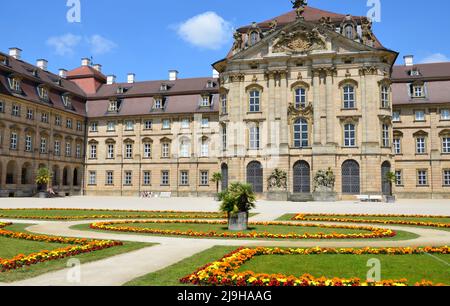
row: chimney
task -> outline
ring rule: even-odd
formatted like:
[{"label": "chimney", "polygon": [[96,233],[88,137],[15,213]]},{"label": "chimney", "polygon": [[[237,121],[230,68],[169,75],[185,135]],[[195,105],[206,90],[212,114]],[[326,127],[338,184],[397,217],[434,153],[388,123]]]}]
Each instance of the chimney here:
[{"label": "chimney", "polygon": [[65,69],[59,69],[59,77],[64,78],[68,77],[67,76],[67,70]]},{"label": "chimney", "polygon": [[48,61],[44,59],[38,59],[36,63],[36,65],[38,68],[43,70],[46,71],[48,70]]},{"label": "chimney", "polygon": [[22,59],[21,58],[21,56],[22,50],[19,48],[17,48],[13,47],[15,48],[10,48],[9,51],[9,55],[14,58],[18,60]]},{"label": "chimney", "polygon": [[212,72],[213,78],[218,79],[220,75],[218,71],[215,69],[213,69],[213,74]]},{"label": "chimney", "polygon": [[175,81],[179,78],[178,77],[179,72],[176,70],[169,70],[169,80],[171,81]]},{"label": "chimney", "polygon": [[94,66],[93,64],[93,69],[94,69],[99,72],[102,72],[102,65],[100,64],[95,64]]},{"label": "chimney", "polygon": [[406,55],[408,56],[404,56],[405,67],[406,66],[413,66],[414,64],[414,56],[412,55]]},{"label": "chimney", "polygon": [[91,62],[92,61],[88,58],[83,58],[81,62],[81,66],[90,66]]},{"label": "chimney", "polygon": [[116,80],[116,76],[114,75],[108,75],[107,78],[107,85],[110,85],[115,84]]},{"label": "chimney", "polygon": [[132,84],[136,82],[135,81],[136,75],[133,73],[129,73],[127,77],[127,82],[128,84]]}]

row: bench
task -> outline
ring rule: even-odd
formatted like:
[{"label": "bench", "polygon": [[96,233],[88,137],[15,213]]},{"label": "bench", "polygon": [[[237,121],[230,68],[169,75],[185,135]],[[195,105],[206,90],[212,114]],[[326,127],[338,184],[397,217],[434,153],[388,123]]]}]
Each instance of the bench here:
[{"label": "bench", "polygon": [[161,192],[160,194],[160,198],[171,198],[172,193],[170,192]]},{"label": "bench", "polygon": [[357,198],[360,202],[383,202],[383,196],[379,195],[358,195]]}]

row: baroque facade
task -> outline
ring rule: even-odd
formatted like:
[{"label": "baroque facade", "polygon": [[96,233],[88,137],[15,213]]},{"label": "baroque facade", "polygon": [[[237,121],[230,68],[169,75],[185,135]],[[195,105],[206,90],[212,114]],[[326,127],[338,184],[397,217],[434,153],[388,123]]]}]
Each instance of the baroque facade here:
[{"label": "baroque facade", "polygon": [[219,74],[209,78],[179,79],[177,71],[170,71],[168,80],[137,82],[134,74],[129,74],[125,83],[117,83],[114,76],[104,76],[100,65],[92,65],[89,59],[83,59],[81,67],[69,71],[61,70],[58,76],[48,72],[46,60],[38,60],[36,66],[21,61],[19,48],[12,48],[9,55],[0,53],[0,196],[32,196],[36,190],[33,178],[40,167],[52,169],[54,190],[63,195],[98,195],[137,196],[143,192],[164,193],[171,196],[196,196],[213,195],[217,188],[211,181],[213,173],[222,172],[222,189],[235,181],[249,182],[262,197],[271,195],[268,178],[276,168],[287,172],[287,188],[291,200],[311,200],[314,189],[313,177],[320,170],[331,169],[336,176],[336,191],[339,199],[351,199],[360,194],[390,195],[391,185],[385,180],[386,172],[395,172],[397,180],[393,192],[400,197],[450,198],[450,99],[448,92],[450,65],[414,65],[408,56],[406,66],[392,67],[399,54],[384,47],[374,34],[367,18],[331,13],[299,4],[294,11],[261,23],[254,23],[236,30],[233,47],[227,56],[212,65]]}]

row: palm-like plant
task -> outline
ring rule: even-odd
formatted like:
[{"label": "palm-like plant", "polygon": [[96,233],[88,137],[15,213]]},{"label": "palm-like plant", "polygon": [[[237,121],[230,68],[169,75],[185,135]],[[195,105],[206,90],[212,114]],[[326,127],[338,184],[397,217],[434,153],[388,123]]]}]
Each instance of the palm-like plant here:
[{"label": "palm-like plant", "polygon": [[221,173],[217,172],[213,174],[211,181],[212,182],[216,184],[216,189],[218,195],[219,193],[219,184],[222,180],[223,178]]},{"label": "palm-like plant", "polygon": [[228,213],[229,215],[243,212],[248,213],[251,209],[255,208],[256,196],[251,185],[250,184],[236,183],[232,183],[228,189],[220,194],[220,198],[222,203],[220,208],[222,212]]},{"label": "palm-like plant", "polygon": [[52,179],[52,175],[48,168],[40,168],[37,173],[35,181],[37,185],[42,186],[48,187],[48,186]]},{"label": "palm-like plant", "polygon": [[384,180],[389,183],[390,187],[390,196],[393,196],[393,185],[396,181],[396,176],[394,172],[389,172],[387,173],[386,174]]}]

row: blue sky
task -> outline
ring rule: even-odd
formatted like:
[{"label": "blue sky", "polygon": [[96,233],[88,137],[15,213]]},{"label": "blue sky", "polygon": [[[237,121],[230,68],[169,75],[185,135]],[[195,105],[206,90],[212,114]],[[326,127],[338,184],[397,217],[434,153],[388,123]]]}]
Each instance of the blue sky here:
[{"label": "blue sky", "polygon": [[[233,29],[256,21],[262,21],[286,12],[292,8],[289,0],[92,0],[69,0],[81,3],[81,23],[69,23],[66,15],[70,8],[66,6],[68,0],[45,0],[35,1],[16,0],[3,3],[0,15],[0,25],[3,30],[0,42],[0,50],[6,53],[9,47],[19,47],[23,50],[23,59],[33,63],[39,58],[49,59],[49,69],[56,72],[60,68],[72,69],[79,66],[81,57],[94,57],[94,62],[102,64],[104,73],[117,75],[119,81],[125,81],[127,72],[136,72],[137,80],[166,79],[168,69],[180,70],[180,77],[211,76],[211,63],[223,58],[230,48]],[[381,4],[381,22],[374,25],[374,31],[385,46],[401,53],[399,63],[403,55],[414,54],[416,62],[449,60],[450,56],[450,42],[448,38],[450,2],[441,0],[429,0],[425,2],[418,0],[379,0]],[[368,11],[367,0],[310,0],[308,5],[327,10],[356,15],[366,15]]]}]

